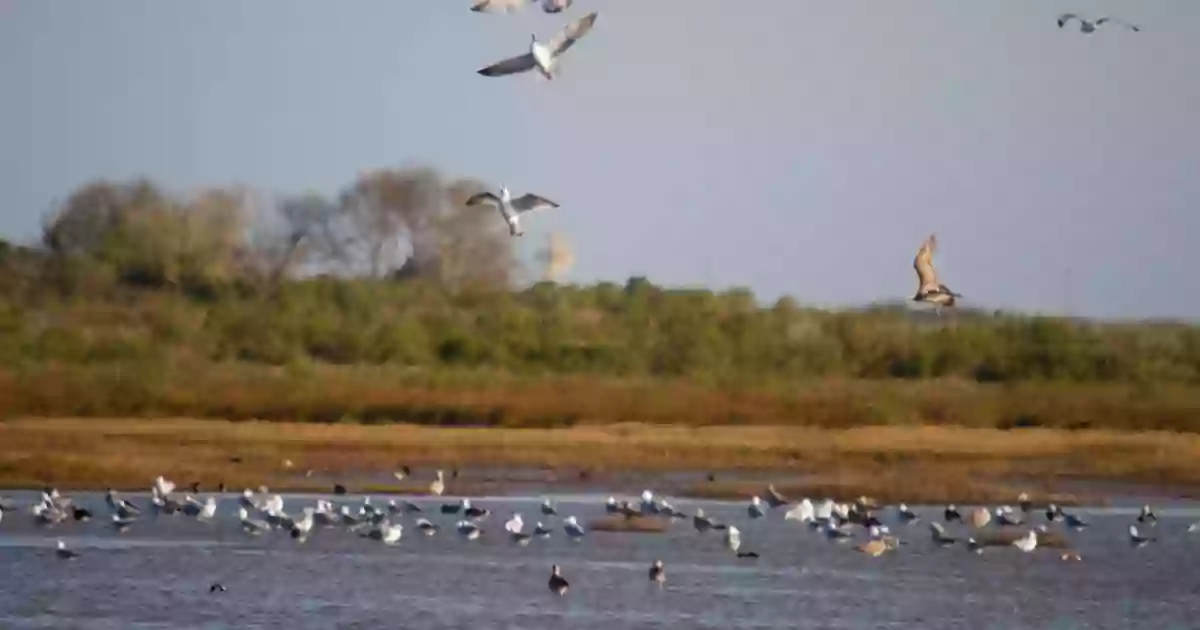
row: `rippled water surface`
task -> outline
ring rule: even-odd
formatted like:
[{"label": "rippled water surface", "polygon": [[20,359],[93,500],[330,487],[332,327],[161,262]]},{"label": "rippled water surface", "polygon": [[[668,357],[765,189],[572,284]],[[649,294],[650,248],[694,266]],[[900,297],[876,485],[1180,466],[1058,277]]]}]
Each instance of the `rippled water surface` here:
[{"label": "rippled water surface", "polygon": [[[1142,628],[1165,630],[1200,628],[1200,533],[1186,533],[1200,512],[1193,506],[1160,507],[1155,543],[1137,550],[1128,544],[1125,530],[1137,513],[1130,507],[1077,511],[1093,522],[1089,531],[1070,535],[1084,561],[1063,563],[1057,551],[1043,548],[1027,555],[1012,548],[994,548],[979,557],[960,548],[934,548],[924,523],[909,527],[895,524],[892,512],[882,514],[905,543],[894,553],[875,559],[783,519],[782,509],[751,522],[742,503],[677,500],[673,504],[690,513],[697,507],[742,529],[743,549],[760,552],[760,559],[738,559],[723,546],[721,532],[698,534],[685,519],[663,534],[591,533],[578,545],[564,537],[557,517],[541,517],[537,498],[481,498],[473,503],[493,510],[481,539],[467,542],[452,533],[455,517],[439,515],[436,505],[456,499],[414,499],[444,530],[432,539],[417,534],[411,515],[399,519],[406,527],[400,544],[390,548],[339,529],[317,529],[304,545],[279,532],[253,539],[237,527],[235,497],[223,496],[217,523],[201,523],[184,516],[147,517],[122,535],[109,526],[102,496],[82,493],[74,497],[98,516],[94,521],[39,528],[26,511],[6,513],[0,525],[0,628],[172,628],[388,628],[559,629],[620,628],[1023,629]],[[519,548],[502,535],[502,523],[513,510],[522,512],[528,531],[538,519],[556,525],[554,537]],[[582,523],[604,516],[603,497],[560,497],[560,513],[576,515]],[[552,563],[560,564],[572,590],[562,599],[548,591],[547,580]],[[662,591],[647,582],[647,569],[656,557],[665,561],[669,581]],[[59,561],[53,551],[57,537],[82,554],[74,561]],[[315,496],[285,496],[289,512],[314,503]],[[24,510],[36,496],[29,493],[5,493]],[[939,508],[918,509],[924,519],[941,517]],[[209,593],[214,581],[227,586],[227,592]],[[361,497],[337,497],[354,505]],[[126,495],[141,505],[146,496]],[[1045,522],[1036,511],[1031,522]]]}]

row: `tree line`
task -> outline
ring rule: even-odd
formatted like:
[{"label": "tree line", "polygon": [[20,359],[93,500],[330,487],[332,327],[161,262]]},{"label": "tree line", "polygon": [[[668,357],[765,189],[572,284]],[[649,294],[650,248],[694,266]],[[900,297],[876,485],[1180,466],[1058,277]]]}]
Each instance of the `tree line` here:
[{"label": "tree line", "polygon": [[825,377],[904,380],[953,378],[985,383],[1026,381],[1200,384],[1200,328],[1178,323],[1108,323],[961,310],[937,317],[896,305],[837,312],[807,308],[789,296],[763,306],[750,291],[666,288],[640,277],[585,286],[540,283],[522,286],[523,271],[502,222],[491,211],[463,206],[466,198],[486,187],[477,180],[448,178],[432,168],[415,167],[362,174],[334,197],[306,194],[268,200],[237,186],[176,195],[150,181],[96,182],[79,187],[46,217],[39,243],[0,243],[0,360],[10,365],[164,361],[185,355],[190,361],[284,366],[304,363],[479,368],[522,374],[582,374],[624,377],[665,377],[717,382],[783,383]]}]

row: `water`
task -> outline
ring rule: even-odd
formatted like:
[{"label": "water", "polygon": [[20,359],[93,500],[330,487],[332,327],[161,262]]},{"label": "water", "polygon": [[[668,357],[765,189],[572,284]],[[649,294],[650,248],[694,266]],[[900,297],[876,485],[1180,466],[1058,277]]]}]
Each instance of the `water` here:
[{"label": "water", "polygon": [[[304,545],[279,532],[252,539],[237,527],[235,496],[222,496],[217,523],[200,523],[183,516],[146,518],[122,535],[110,528],[101,494],[77,494],[74,499],[96,513],[94,521],[39,528],[25,512],[7,512],[0,524],[0,628],[204,629],[401,627],[416,630],[448,628],[521,629],[781,628],[958,630],[1196,628],[1200,613],[1200,580],[1194,568],[1200,557],[1200,533],[1187,534],[1187,525],[1200,519],[1200,508],[1182,504],[1159,508],[1158,542],[1137,550],[1128,546],[1125,531],[1137,512],[1135,506],[1077,511],[1090,519],[1091,529],[1071,536],[1084,561],[1063,563],[1051,548],[1024,554],[1012,548],[995,548],[978,557],[959,548],[934,548],[924,524],[891,527],[907,544],[881,558],[872,558],[781,518],[782,509],[751,522],[742,503],[677,500],[673,504],[690,513],[695,507],[742,530],[743,549],[761,553],[759,560],[737,559],[723,545],[721,532],[696,533],[689,520],[676,522],[666,534],[591,533],[576,545],[557,528],[553,537],[517,548],[502,533],[502,524],[512,510],[521,511],[529,531],[537,520],[558,522],[541,516],[536,498],[477,498],[473,503],[491,509],[481,540],[465,542],[452,532],[456,517],[439,515],[435,506],[454,499],[413,498],[444,530],[431,539],[420,535],[407,516],[401,544],[389,548],[338,529],[317,529]],[[582,523],[603,516],[602,496],[562,496],[559,513],[576,515]],[[547,589],[550,564],[559,563],[572,588],[566,597],[558,598]],[[658,557],[665,562],[669,581],[661,591],[647,581],[648,567]],[[56,537],[83,555],[72,562],[57,560],[53,550]],[[311,504],[313,495],[284,495],[290,512]],[[30,493],[7,493],[24,508],[36,497]],[[940,517],[940,508],[917,509],[923,519]],[[227,586],[227,592],[209,593],[214,581]],[[143,505],[145,496],[125,495]],[[1036,511],[1031,522],[1045,522]]]}]

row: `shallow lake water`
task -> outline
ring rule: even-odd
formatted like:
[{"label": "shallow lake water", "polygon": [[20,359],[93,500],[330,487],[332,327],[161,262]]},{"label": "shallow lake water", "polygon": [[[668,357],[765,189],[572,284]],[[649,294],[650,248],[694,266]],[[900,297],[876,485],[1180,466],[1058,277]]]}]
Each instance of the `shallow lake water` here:
[{"label": "shallow lake water", "polygon": [[[458,498],[409,497],[444,529],[432,538],[418,534],[412,514],[398,518],[405,528],[400,544],[389,547],[338,528],[318,529],[301,545],[281,531],[251,538],[237,526],[236,495],[221,495],[216,522],[202,523],[185,516],[147,516],[123,534],[113,529],[101,494],[77,493],[72,498],[95,513],[93,521],[38,527],[27,510],[37,493],[3,492],[21,508],[0,520],[0,629],[85,628],[124,630],[139,628],[403,628],[410,629],[773,628],[962,630],[1200,628],[1200,534],[1186,531],[1200,516],[1195,504],[1159,505],[1157,526],[1145,530],[1158,540],[1140,549],[1129,545],[1126,529],[1136,516],[1138,503],[1078,512],[1092,522],[1088,531],[1067,534],[1084,560],[1063,563],[1058,550],[1041,548],[1029,554],[1001,546],[976,556],[960,547],[939,548],[930,541],[927,520],[941,520],[941,507],[914,507],[923,520],[910,527],[897,523],[893,509],[879,515],[904,542],[897,551],[875,559],[783,518],[783,507],[751,521],[742,502],[673,500],[672,504],[690,514],[698,506],[715,519],[736,525],[742,531],[742,549],[761,553],[759,559],[739,559],[723,546],[723,532],[697,533],[689,519],[677,521],[663,534],[591,532],[577,544],[563,534],[560,517],[542,517],[538,497],[475,497],[473,504],[490,509],[481,539],[469,542],[454,533],[455,516],[439,514],[438,506]],[[512,511],[521,511],[528,532],[538,520],[554,526],[554,535],[523,547],[512,544],[501,527]],[[582,524],[604,516],[603,495],[554,496],[561,515],[574,514]],[[572,587],[564,598],[552,594],[546,584],[551,564],[559,564]],[[664,560],[669,580],[661,591],[646,579],[654,559]],[[318,495],[284,495],[286,509],[293,514],[314,503]],[[57,538],[82,555],[71,562],[59,560],[53,552]],[[326,497],[338,504],[360,505],[361,496]],[[1039,509],[1026,516],[1034,525],[1047,522]],[[141,506],[148,503],[145,494],[123,494]],[[226,592],[208,592],[214,581],[226,586]],[[949,533],[967,535],[964,526],[952,525]],[[374,496],[377,506],[392,497]]]}]

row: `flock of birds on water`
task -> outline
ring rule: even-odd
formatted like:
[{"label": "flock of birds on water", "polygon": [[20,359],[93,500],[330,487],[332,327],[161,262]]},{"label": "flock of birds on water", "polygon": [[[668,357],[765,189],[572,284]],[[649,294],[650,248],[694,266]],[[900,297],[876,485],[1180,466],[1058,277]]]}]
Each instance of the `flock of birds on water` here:
[{"label": "flock of birds on water", "polygon": [[[390,500],[380,507],[366,497],[355,508],[323,499],[290,514],[284,508],[284,498],[261,486],[257,492],[246,488],[238,502],[237,513],[241,529],[250,537],[284,531],[301,544],[319,528],[339,529],[385,545],[399,544],[404,530],[401,517],[412,516],[411,526],[426,537],[438,534],[443,528],[413,502]],[[767,518],[769,511],[788,506],[782,519],[796,522],[836,543],[857,541],[857,526],[868,538],[853,548],[870,556],[880,556],[905,544],[878,516],[882,509],[864,496],[851,503],[803,499],[794,504],[768,485],[764,496],[753,496],[747,508],[748,519]],[[121,533],[143,522],[147,512],[155,516],[182,516],[209,523],[216,517],[217,503],[214,495],[200,501],[196,484],[180,496],[174,483],[159,476],[151,487],[150,506],[139,507],[110,488],[104,498],[112,528]],[[535,71],[547,80],[553,80],[564,54],[592,30],[599,12],[592,12],[569,23],[549,41],[542,42],[532,33],[528,51],[494,63],[476,71],[484,77],[499,77]],[[652,517],[676,521],[690,518],[696,532],[722,531],[725,546],[740,558],[755,559],[757,552],[742,549],[741,532],[736,525],[718,522],[698,508],[689,516],[646,489],[638,505],[608,497],[605,512],[630,519]],[[1019,507],[975,508],[964,517],[954,505],[944,507],[942,521],[930,520],[928,526],[933,544],[943,547],[959,545],[976,554],[995,544],[949,535],[944,524],[959,523],[982,529],[994,520],[1001,528],[1026,526],[1034,508],[1025,494],[1018,497]],[[520,215],[544,208],[558,208],[560,204],[532,192],[514,198],[506,185],[497,192],[486,191],[470,196],[465,205],[495,205],[513,237],[522,235]],[[932,233],[923,242],[912,264],[918,277],[918,289],[912,300],[933,304],[939,313],[962,297],[940,281],[931,260],[938,242]],[[29,510],[37,525],[46,527],[92,520],[92,511],[49,488]],[[483,523],[492,512],[465,499],[440,506],[439,516],[455,518],[454,532],[466,541],[477,540],[484,532]],[[558,14],[574,5],[574,0],[476,0],[470,10],[477,13],[509,12],[537,3],[546,14]],[[514,545],[528,545],[536,538],[548,538],[557,530],[538,521],[528,533],[521,513],[511,514],[502,529]],[[1121,26],[1137,33],[1142,28],[1115,17],[1102,17],[1093,20],[1074,13],[1064,13],[1056,19],[1059,29],[1078,21],[1080,33],[1092,34],[1105,25]],[[1141,528],[1153,529],[1158,520],[1148,504],[1128,529],[1130,545],[1141,547],[1157,540]],[[1051,503],[1044,511],[1045,520],[1082,533],[1089,522]],[[1005,545],[1027,553],[1037,549],[1040,536],[1049,532],[1048,524],[1039,524]],[[572,541],[581,542],[588,533],[573,514],[561,518],[561,531]],[[565,595],[570,585],[556,563],[547,584],[551,592]],[[909,527],[922,518],[902,503],[894,508],[895,523]],[[668,577],[664,563],[657,558],[649,568],[648,579],[662,587]],[[59,538],[55,555],[67,561],[80,556]],[[547,521],[559,515],[556,507],[547,499],[539,509]],[[18,507],[0,496],[0,523]],[[440,470],[428,490],[439,497],[446,487]],[[1060,555],[1063,560],[1081,560],[1079,553],[1067,549]],[[226,591],[224,586],[215,582],[209,591]],[[1188,532],[1200,532],[1200,522],[1188,527]]]},{"label": "flock of birds on water", "polygon": [[[426,510],[412,501],[389,499],[383,504],[372,503],[370,496],[336,506],[324,497],[289,514],[282,497],[261,486],[257,491],[245,488],[235,508],[240,528],[250,538],[282,532],[300,544],[320,529],[337,530],[388,546],[399,544],[404,532],[403,517],[411,518],[410,526],[423,536],[436,536],[453,519],[453,532],[465,541],[475,541],[485,534],[484,524],[492,512],[466,498]],[[880,506],[866,496],[845,504],[831,499],[790,501],[769,484],[762,497],[752,496],[745,510],[750,521],[769,517],[770,512],[785,508],[782,518],[836,543],[853,543],[857,551],[877,558],[910,542],[899,538],[899,532],[920,522],[923,517],[903,503],[891,508]],[[953,504],[945,506],[940,519],[927,519],[931,542],[938,547],[960,546],[978,555],[990,547],[1010,547],[1025,553],[1036,551],[1040,537],[1050,532],[1049,525],[1060,523],[1066,531],[1083,532],[1090,526],[1087,520],[1052,503],[1043,510],[1046,523],[1032,525],[1038,514],[1026,493],[1017,496],[1017,508],[1006,505],[993,508],[977,507],[964,514]],[[217,499],[211,495],[201,501],[197,483],[181,493],[175,483],[159,475],[151,485],[149,505],[138,506],[110,487],[104,498],[110,526],[120,534],[146,523],[145,518],[184,517],[211,524],[217,516]],[[698,507],[689,515],[647,489],[636,504],[609,496],[603,508],[612,519],[654,519],[666,526],[689,519],[696,533],[723,532],[723,545],[739,559],[757,559],[759,553],[743,548],[741,530],[734,524],[717,521]],[[550,538],[559,529],[570,540],[579,544],[589,533],[573,514],[560,517],[557,507],[547,498],[539,507],[543,519],[561,518],[558,528],[539,521],[527,532],[521,512],[512,512],[503,524],[503,533],[514,545],[527,546],[534,540]],[[93,511],[50,487],[27,510],[37,527],[51,527],[93,519]],[[1135,522],[1128,525],[1128,543],[1137,549],[1158,540],[1148,533],[1157,526],[1158,518],[1151,507],[1145,504]],[[562,596],[570,586],[557,563],[552,566],[548,585],[551,591]],[[655,559],[648,571],[649,580],[661,587],[668,578],[663,560]],[[430,496],[441,496],[445,489],[444,473],[439,469],[429,487]],[[56,556],[69,561],[81,555],[58,538]],[[1001,530],[1017,531],[1027,528],[1023,536],[1006,538],[984,530],[992,522]],[[981,533],[964,537],[949,534],[945,526],[955,523]],[[0,527],[6,514],[19,509],[12,501],[0,497]],[[1064,546],[1060,550],[1063,561],[1081,561],[1080,553]],[[895,532],[879,516],[890,511]],[[213,583],[209,592],[226,591],[224,584]],[[1200,532],[1199,522],[1189,525],[1187,532]]]},{"label": "flock of birds on water", "polygon": [[[535,71],[548,81],[553,80],[560,67],[562,56],[591,31],[598,17],[598,12],[591,12],[569,23],[547,42],[539,42],[536,33],[531,35],[528,51],[499,61],[478,70],[478,74],[487,77],[499,77]],[[943,307],[953,307],[963,296],[939,281],[931,259],[936,246],[936,237],[931,233],[922,244],[913,262],[918,279],[918,289],[911,301],[931,305],[940,317]],[[498,193],[487,191],[473,195],[466,202],[467,207],[486,204],[496,207],[509,228],[510,236],[522,236],[524,233],[520,226],[520,214],[544,208],[559,208],[558,203],[535,193],[526,193],[518,197],[513,197],[508,187],[502,184]],[[1115,17],[1107,16],[1091,19],[1076,13],[1063,13],[1057,17],[1058,29],[1078,21],[1080,33],[1090,35],[1106,25],[1118,26],[1139,33],[1141,27]],[[531,4],[539,4],[539,0],[478,0],[471,7],[471,11],[482,13],[504,13],[525,8]],[[550,14],[559,14],[573,5],[575,0],[540,0],[541,11]]]}]

